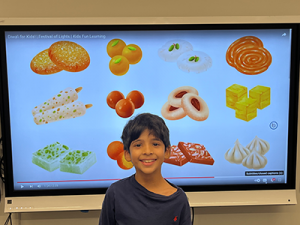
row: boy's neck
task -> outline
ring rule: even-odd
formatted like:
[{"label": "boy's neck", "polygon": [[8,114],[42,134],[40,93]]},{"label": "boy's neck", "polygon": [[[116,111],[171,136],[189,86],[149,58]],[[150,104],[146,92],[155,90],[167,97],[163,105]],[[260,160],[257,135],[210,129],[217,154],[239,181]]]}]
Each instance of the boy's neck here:
[{"label": "boy's neck", "polygon": [[166,196],[169,196],[173,194],[177,191],[177,189],[171,185],[162,177],[161,173],[158,175],[153,175],[155,174],[148,175],[136,173],[135,176],[136,181],[145,188],[149,191],[154,193]]},{"label": "boy's neck", "polygon": [[161,174],[150,174],[148,175],[136,173],[135,176],[136,181],[141,185],[147,189],[150,190],[157,189],[160,187],[162,187],[167,183],[164,178],[163,178]]}]

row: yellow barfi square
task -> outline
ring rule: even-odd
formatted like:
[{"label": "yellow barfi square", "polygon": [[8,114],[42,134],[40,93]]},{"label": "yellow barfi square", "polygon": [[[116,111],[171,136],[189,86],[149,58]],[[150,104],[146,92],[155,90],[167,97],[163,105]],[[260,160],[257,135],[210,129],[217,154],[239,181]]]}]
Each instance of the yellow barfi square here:
[{"label": "yellow barfi square", "polygon": [[239,114],[236,110],[236,115],[235,113],[236,118],[243,120],[248,122],[256,117],[257,117],[257,111],[253,111],[252,113],[246,114]]},{"label": "yellow barfi square", "polygon": [[241,120],[249,121],[256,117],[257,115],[257,101],[256,99],[248,98],[243,98],[243,99],[237,102],[236,103],[236,107],[235,114],[236,118],[243,119]]},{"label": "yellow barfi square", "polygon": [[236,109],[236,105],[235,107],[236,102],[237,102],[243,99],[243,98],[247,98],[247,87],[241,86],[243,85],[234,84],[232,85],[226,89],[226,106],[233,109]]},{"label": "yellow barfi square", "polygon": [[257,107],[258,109],[262,109],[270,105],[270,87],[268,87],[257,85],[256,87],[252,88],[249,92],[249,97],[257,100]]}]

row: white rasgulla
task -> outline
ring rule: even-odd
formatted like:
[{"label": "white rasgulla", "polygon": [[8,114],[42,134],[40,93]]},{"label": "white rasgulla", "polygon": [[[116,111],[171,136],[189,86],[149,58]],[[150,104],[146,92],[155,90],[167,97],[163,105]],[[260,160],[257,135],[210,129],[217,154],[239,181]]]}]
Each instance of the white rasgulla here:
[{"label": "white rasgulla", "polygon": [[[210,56],[203,52],[199,51],[190,51],[183,54],[178,58],[177,62],[178,68],[186,72],[191,72],[200,73],[207,70],[208,69],[212,66],[212,60],[210,57]],[[196,59],[197,57],[197,61]]]},{"label": "white rasgulla", "polygon": [[[170,62],[175,62],[181,54],[182,54],[188,51],[192,51],[193,50],[193,46],[188,42],[183,40],[171,40],[173,41],[169,41],[161,47],[158,51],[158,53],[159,57],[165,61]],[[176,47],[176,44],[178,44],[178,47]],[[171,47],[172,46],[174,47]]]}]

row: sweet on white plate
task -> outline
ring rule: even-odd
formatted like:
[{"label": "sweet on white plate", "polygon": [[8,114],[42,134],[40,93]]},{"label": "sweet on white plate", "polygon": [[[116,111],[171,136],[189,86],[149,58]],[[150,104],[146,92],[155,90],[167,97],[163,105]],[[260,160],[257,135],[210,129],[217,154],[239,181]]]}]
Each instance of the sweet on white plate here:
[{"label": "sweet on white plate", "polygon": [[193,46],[188,42],[184,40],[171,40],[166,43],[158,50],[158,54],[160,58],[167,62],[174,62],[177,60],[180,55],[186,52],[191,51],[193,50]]},{"label": "sweet on white plate", "polygon": [[190,51],[181,55],[177,60],[177,64],[178,68],[186,72],[191,72],[200,73],[205,71],[209,69],[212,65],[212,60],[210,56],[203,52],[199,51]]}]

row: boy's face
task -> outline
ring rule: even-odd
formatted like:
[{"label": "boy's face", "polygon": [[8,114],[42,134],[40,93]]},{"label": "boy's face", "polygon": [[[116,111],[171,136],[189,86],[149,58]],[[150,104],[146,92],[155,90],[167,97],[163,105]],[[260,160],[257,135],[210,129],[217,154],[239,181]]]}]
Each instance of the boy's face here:
[{"label": "boy's face", "polygon": [[161,174],[161,166],[165,158],[169,158],[170,154],[170,146],[166,148],[163,142],[158,138],[149,133],[149,130],[144,130],[141,134],[139,138],[131,142],[130,147],[130,154],[128,151],[124,151],[126,161],[131,161],[135,167],[137,173],[142,174],[148,175],[153,174]]}]

